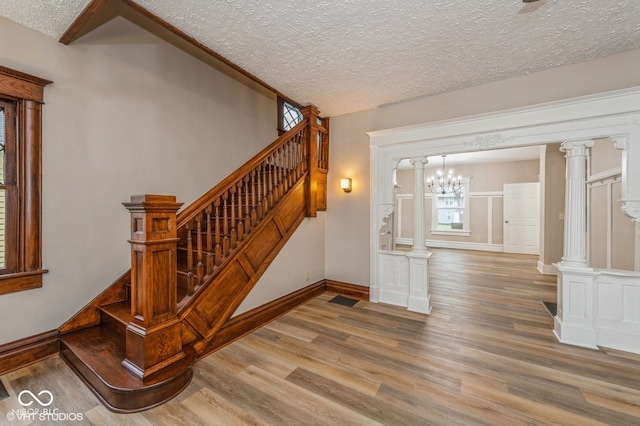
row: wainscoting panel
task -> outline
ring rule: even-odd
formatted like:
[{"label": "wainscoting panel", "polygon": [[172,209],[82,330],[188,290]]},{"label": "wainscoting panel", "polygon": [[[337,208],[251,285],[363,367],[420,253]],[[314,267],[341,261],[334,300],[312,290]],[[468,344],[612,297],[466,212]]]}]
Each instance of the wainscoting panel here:
[{"label": "wainscoting panel", "polygon": [[391,252],[383,252],[381,256],[380,298],[379,302],[403,306],[407,306],[409,294],[409,261],[405,253]]}]

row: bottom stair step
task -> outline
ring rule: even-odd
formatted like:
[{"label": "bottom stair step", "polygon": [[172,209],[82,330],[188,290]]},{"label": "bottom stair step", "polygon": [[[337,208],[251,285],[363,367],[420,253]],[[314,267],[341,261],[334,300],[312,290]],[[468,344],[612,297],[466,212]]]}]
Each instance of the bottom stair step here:
[{"label": "bottom stair step", "polygon": [[164,369],[143,380],[132,373],[122,365],[125,355],[125,341],[122,336],[109,328],[95,326],[60,336],[61,349],[60,354],[65,361],[105,405],[112,411],[126,413],[142,411],[166,402],[180,393],[190,383],[193,373],[191,366],[195,360],[195,351],[190,346],[184,349],[187,356]]}]

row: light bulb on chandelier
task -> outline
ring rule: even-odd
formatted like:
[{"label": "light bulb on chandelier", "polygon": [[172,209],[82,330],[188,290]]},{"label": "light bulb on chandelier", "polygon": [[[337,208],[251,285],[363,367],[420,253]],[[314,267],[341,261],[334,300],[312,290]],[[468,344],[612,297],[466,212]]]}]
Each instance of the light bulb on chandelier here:
[{"label": "light bulb on chandelier", "polygon": [[442,170],[437,170],[437,177],[432,176],[427,179],[427,186],[432,193],[445,195],[450,194],[459,195],[462,191],[461,176],[455,177],[453,175],[453,170],[449,170],[449,173],[445,175],[445,161],[446,155],[442,155]]}]

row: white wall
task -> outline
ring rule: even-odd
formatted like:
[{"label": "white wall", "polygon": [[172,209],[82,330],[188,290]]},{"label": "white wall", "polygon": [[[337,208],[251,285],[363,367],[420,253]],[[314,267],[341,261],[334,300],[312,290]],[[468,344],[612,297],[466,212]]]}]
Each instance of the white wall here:
[{"label": "white wall", "polygon": [[[331,118],[331,141],[326,240],[326,264],[325,269],[327,278],[369,286],[369,189],[369,139],[365,132],[435,121],[513,108],[640,85],[640,50],[635,50],[592,61],[553,69],[457,91],[390,105],[362,112]],[[343,176],[352,178],[359,186],[347,197],[339,190],[338,179]]]},{"label": "white wall", "polygon": [[[113,21],[69,46],[65,46],[51,38],[0,18],[0,64],[54,81],[45,91],[43,154],[43,266],[48,269],[42,288],[0,296],[0,344],[57,328],[130,267],[129,213],[122,205],[134,193],[176,194],[178,200],[187,204],[209,189],[276,138],[276,98],[251,89],[120,18]],[[315,241],[313,247],[297,244],[293,246],[297,256],[309,260],[305,262],[287,261],[287,254],[278,257],[279,269],[289,271],[292,277],[274,291],[261,281],[251,296],[252,305],[260,305],[283,293],[288,293],[308,284],[302,279],[305,271],[312,271],[316,282],[324,265],[323,244],[324,220],[303,225],[293,238]]]}]

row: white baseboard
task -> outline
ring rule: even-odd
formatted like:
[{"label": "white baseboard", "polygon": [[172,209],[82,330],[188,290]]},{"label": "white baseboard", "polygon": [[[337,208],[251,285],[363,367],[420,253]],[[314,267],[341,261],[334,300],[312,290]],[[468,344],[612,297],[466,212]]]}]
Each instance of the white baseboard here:
[{"label": "white baseboard", "polygon": [[[499,252],[503,252],[503,244],[491,244],[483,243],[465,242],[434,240],[426,240],[426,247],[459,249],[473,250]],[[396,238],[396,244],[413,246],[413,238],[405,238],[400,237]]]},{"label": "white baseboard", "polygon": [[548,275],[557,275],[557,268],[554,266],[545,264],[539,260],[538,259],[537,265],[537,269],[540,273]]}]

